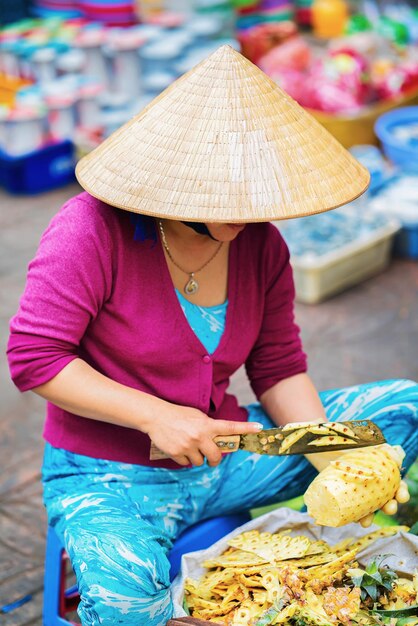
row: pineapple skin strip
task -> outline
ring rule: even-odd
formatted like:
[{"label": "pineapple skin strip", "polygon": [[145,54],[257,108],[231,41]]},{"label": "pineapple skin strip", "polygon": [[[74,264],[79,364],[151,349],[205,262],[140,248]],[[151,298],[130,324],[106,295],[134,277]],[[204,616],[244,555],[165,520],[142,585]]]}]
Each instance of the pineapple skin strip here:
[{"label": "pineapple skin strip", "polygon": [[305,435],[307,431],[305,428],[301,428],[290,434],[286,436],[279,448],[279,452],[283,453],[290,449],[293,445]]},{"label": "pineapple skin strip", "polygon": [[393,535],[400,531],[404,531],[405,532],[409,531],[409,526],[399,525],[397,526],[390,526],[381,528],[366,535],[354,542],[349,546],[350,549],[354,549],[358,552],[376,540],[384,537],[388,537]]},{"label": "pineapple skin strip", "polygon": [[322,446],[336,445],[343,444],[355,443],[349,438],[336,435],[326,436],[321,437],[313,440],[306,445],[311,446],[317,447]]},{"label": "pineapple skin strip", "polygon": [[327,423],[327,428],[335,432],[337,432],[344,436],[346,436],[354,439],[358,439],[358,438],[352,429],[347,425],[342,425],[337,422],[331,422]]},{"label": "pineapple skin strip", "polygon": [[309,580],[316,579],[321,579],[337,572],[342,569],[343,566],[350,562],[354,560],[358,550],[352,548],[347,552],[341,556],[328,563],[314,567],[312,567],[307,571],[307,575]]},{"label": "pineapple skin strip", "polygon": [[[367,545],[378,539],[395,534],[399,531],[409,531],[407,526],[383,527],[357,540],[346,539],[332,546],[328,545],[324,546],[324,552],[335,558],[331,562],[307,568],[298,568],[295,562],[299,559],[288,559],[269,566],[259,564],[244,568],[235,568],[226,563],[206,573],[200,584],[188,579],[186,586],[187,599],[193,616],[229,626],[248,626],[256,624],[259,618],[266,615],[275,606],[283,591],[290,594],[287,606],[283,607],[269,624],[289,624],[288,620],[296,615],[311,620],[310,624],[319,626],[318,617],[322,625],[337,626],[331,617],[329,623],[323,612],[306,600],[315,597],[322,603],[326,594],[335,590],[335,594],[328,599],[330,604],[342,594],[338,590],[348,567],[356,566],[355,558],[357,553]],[[256,543],[257,535],[261,535],[262,543],[267,543],[269,535],[278,539],[279,534],[261,533],[257,531],[249,531],[250,538]],[[235,550],[240,553],[240,548],[227,548],[229,554]],[[409,581],[409,587],[413,587],[414,583]],[[418,595],[418,573],[416,583]],[[302,596],[292,594],[301,592]],[[349,606],[344,604],[343,611]],[[352,613],[351,620],[356,617]],[[304,562],[303,556],[299,561]],[[214,581],[209,580],[213,575]]]}]

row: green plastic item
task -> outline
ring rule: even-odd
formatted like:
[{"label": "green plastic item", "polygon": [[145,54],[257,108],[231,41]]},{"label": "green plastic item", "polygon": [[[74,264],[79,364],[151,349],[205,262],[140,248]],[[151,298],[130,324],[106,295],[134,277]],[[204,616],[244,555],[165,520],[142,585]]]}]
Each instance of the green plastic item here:
[{"label": "green plastic item", "polygon": [[34,19],[30,18],[25,18],[3,29],[4,31],[15,32],[23,32],[31,30],[38,26],[39,20]]},{"label": "green plastic item", "polygon": [[386,37],[395,43],[401,46],[407,45],[409,41],[409,33],[408,29],[405,24],[396,21],[389,18],[383,15],[379,20],[377,27],[377,32]]},{"label": "green plastic item", "polygon": [[14,36],[18,36],[25,31],[21,29],[19,23],[13,23],[13,24],[5,26],[1,29],[1,33],[5,35]]},{"label": "green plastic item", "polygon": [[290,21],[294,20],[294,13],[291,11],[287,11],[282,13],[273,15],[267,15],[260,13],[260,22],[264,24],[267,23],[278,23]]},{"label": "green plastic item", "polygon": [[236,8],[237,9],[248,8],[252,7],[257,8],[258,6],[258,0],[232,0],[231,2],[232,6]]},{"label": "green plastic item", "polygon": [[358,33],[363,32],[371,31],[373,27],[370,21],[365,15],[361,14],[356,14],[351,16],[347,23],[345,30],[345,33],[349,35]]}]

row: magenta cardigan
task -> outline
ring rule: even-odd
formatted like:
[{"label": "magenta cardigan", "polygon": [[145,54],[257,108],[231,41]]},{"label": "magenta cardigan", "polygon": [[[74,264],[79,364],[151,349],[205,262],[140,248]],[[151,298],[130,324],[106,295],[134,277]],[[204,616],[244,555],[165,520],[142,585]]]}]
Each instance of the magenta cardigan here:
[{"label": "magenta cardigan", "polygon": [[[196,407],[214,419],[247,420],[247,412],[227,390],[231,375],[244,363],[256,397],[284,378],[306,371],[306,363],[293,313],[294,289],[287,247],[277,229],[269,223],[249,224],[230,245],[228,285],[228,306],[224,333],[215,352],[210,356],[189,326],[176,296],[160,242],[134,240],[130,214],[105,204],[85,192],[68,201],[53,219],[42,237],[36,256],[29,266],[27,281],[18,312],[11,320],[8,353],[11,375],[19,390],[25,391],[47,382],[75,358],[80,357],[101,373],[118,382],[154,395],[176,404]],[[174,461],[149,461],[150,437],[138,431],[77,416],[48,403],[44,438],[54,446],[93,457],[152,466],[180,468]]]}]

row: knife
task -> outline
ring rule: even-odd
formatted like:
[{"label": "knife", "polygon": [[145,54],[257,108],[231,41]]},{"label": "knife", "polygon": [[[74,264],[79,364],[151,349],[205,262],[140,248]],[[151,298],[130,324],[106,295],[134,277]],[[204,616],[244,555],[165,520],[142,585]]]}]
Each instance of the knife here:
[{"label": "knife", "polygon": [[[359,420],[344,422],[295,422],[269,429],[262,430],[256,433],[237,435],[218,436],[213,439],[216,444],[225,454],[239,450],[245,450],[253,453],[282,456],[287,455],[315,453],[359,448],[378,445],[387,442],[378,426],[369,420]],[[170,458],[151,442],[150,460]]]}]

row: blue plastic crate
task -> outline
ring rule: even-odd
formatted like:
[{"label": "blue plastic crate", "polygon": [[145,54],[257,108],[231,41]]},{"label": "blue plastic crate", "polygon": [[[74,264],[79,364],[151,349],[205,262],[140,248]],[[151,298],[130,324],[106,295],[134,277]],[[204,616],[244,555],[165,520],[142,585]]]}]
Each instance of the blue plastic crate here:
[{"label": "blue plastic crate", "polygon": [[402,228],[395,237],[394,242],[394,254],[398,256],[414,259],[418,259],[418,223],[415,225],[403,225]]},{"label": "blue plastic crate", "polygon": [[75,146],[70,140],[48,145],[36,151],[17,157],[8,155],[0,151],[0,185],[13,194],[35,194],[58,188],[75,180]]}]

